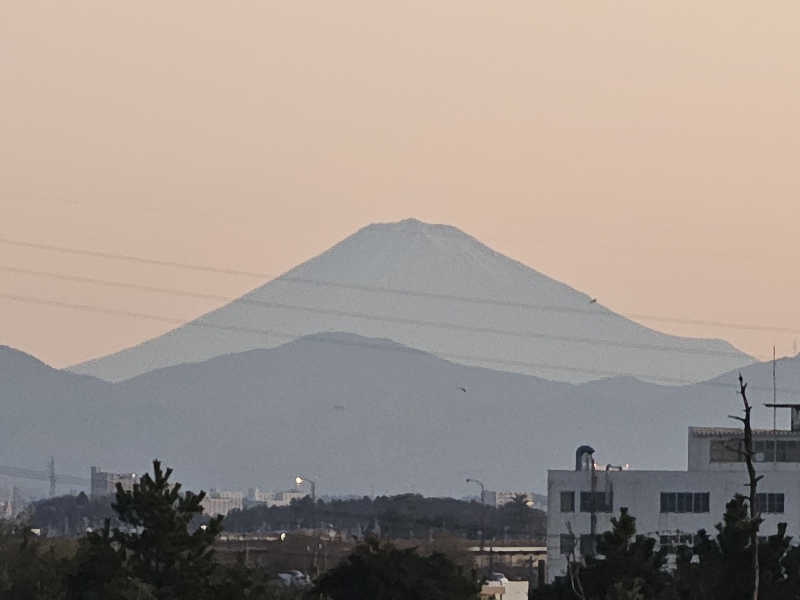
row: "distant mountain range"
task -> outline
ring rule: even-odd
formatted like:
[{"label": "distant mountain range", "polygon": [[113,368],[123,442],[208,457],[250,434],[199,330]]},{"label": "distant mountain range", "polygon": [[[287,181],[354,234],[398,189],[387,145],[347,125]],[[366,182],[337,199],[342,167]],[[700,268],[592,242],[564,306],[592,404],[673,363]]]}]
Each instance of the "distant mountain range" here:
[{"label": "distant mountain range", "polygon": [[301,337],[327,331],[345,331],[367,337],[385,338],[463,364],[498,369],[575,383],[617,375],[633,375],[650,381],[672,384],[701,381],[753,362],[751,358],[721,340],[680,338],[656,332],[608,310],[588,296],[496,252],[454,227],[427,224],[412,219],[396,223],[369,225],[323,253],[227,305],[159,337],[123,351],[73,367],[72,371],[111,381],[121,381],[156,369],[259,348],[272,348]]},{"label": "distant mountain range", "polygon": [[[463,479],[476,476],[494,490],[545,490],[547,468],[571,468],[576,446],[587,442],[596,448],[599,462],[629,463],[635,468],[686,468],[686,432],[688,425],[727,425],[740,407],[734,370],[705,383],[686,386],[662,386],[622,376],[578,385],[457,364],[385,339],[370,339],[347,333],[322,333],[299,339],[273,349],[262,349],[156,370],[117,384],[51,368],[32,357],[8,348],[0,348],[0,396],[3,408],[0,430],[0,464],[41,469],[51,454],[59,471],[82,476],[91,464],[117,471],[141,471],[157,456],[176,469],[176,477],[192,488],[261,486],[267,488],[287,488],[298,471],[317,480],[320,494],[416,491],[430,495],[471,493]],[[771,412],[761,404],[771,400],[771,364],[745,366],[757,425],[771,426]],[[778,402],[800,401],[800,356],[778,362]]]}]

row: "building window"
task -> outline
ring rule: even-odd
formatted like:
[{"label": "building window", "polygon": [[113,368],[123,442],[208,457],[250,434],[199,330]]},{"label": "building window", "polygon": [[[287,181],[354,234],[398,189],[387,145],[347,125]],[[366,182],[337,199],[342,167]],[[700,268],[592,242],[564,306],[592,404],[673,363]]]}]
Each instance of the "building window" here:
[{"label": "building window", "polygon": [[668,493],[662,492],[660,495],[660,513],[669,513],[676,512],[676,493]]},{"label": "building window", "polygon": [[[753,445],[755,462],[790,462],[795,463],[800,462],[800,440],[776,440],[754,440]],[[710,462],[744,462],[744,445],[741,437],[723,440],[712,440],[710,447]]]},{"label": "building window", "polygon": [[710,495],[707,491],[703,493],[693,493],[693,513],[706,513],[710,512]]},{"label": "building window", "polygon": [[560,534],[560,553],[563,555],[568,555],[573,553],[575,548],[575,536],[572,534]]},{"label": "building window", "polygon": [[741,450],[742,439],[728,439],[726,440],[712,440],[710,444],[710,462],[740,462],[744,459]]},{"label": "building window", "polygon": [[575,510],[575,491],[562,491],[560,494],[560,512],[565,513],[573,513]]},{"label": "building window", "polygon": [[595,544],[596,540],[596,536],[587,534],[580,536],[580,553],[583,557],[594,556],[596,553],[596,549]]},{"label": "building window", "polygon": [[756,495],[756,508],[759,512],[766,513],[784,513],[784,493],[760,493]]},{"label": "building window", "polygon": [[710,494],[707,492],[662,492],[660,495],[660,513],[704,513],[709,512],[709,504]]},{"label": "building window", "polygon": [[613,496],[611,492],[580,492],[580,508],[581,512],[604,512],[608,513],[613,512]]},{"label": "building window", "polygon": [[685,513],[692,512],[693,508],[693,497],[692,493],[680,492],[676,493],[677,499],[677,513]]}]

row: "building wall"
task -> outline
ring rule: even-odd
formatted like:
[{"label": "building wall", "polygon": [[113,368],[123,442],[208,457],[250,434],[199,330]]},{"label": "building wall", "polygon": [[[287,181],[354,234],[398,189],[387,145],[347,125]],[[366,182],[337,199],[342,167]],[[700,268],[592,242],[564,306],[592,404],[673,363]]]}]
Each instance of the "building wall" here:
[{"label": "building wall", "polygon": [[102,471],[98,468],[93,466],[90,470],[90,494],[92,498],[115,494],[116,492],[116,484],[120,483],[125,490],[132,491],[133,487],[138,481],[138,477],[133,473],[114,473]]},{"label": "building wall", "polygon": [[243,494],[240,492],[222,492],[212,491],[201,501],[204,513],[210,516],[226,515],[234,509],[243,510]]},{"label": "building wall", "polygon": [[526,568],[531,567],[537,570],[540,562],[545,563],[547,556],[547,547],[517,547],[511,546],[485,547],[482,552],[478,546],[469,549],[473,556],[473,561],[478,568],[482,569],[492,567],[492,570],[503,572],[503,568]]},{"label": "building wall", "polygon": [[[613,513],[597,513],[596,534],[611,529],[610,518],[619,514],[620,507],[627,507],[631,516],[636,518],[637,533],[656,537],[680,533],[692,534],[702,528],[713,532],[715,524],[721,522],[726,503],[737,493],[745,493],[746,473],[737,466],[737,470],[719,471],[624,471],[596,472],[596,491],[610,491],[613,495]],[[591,533],[591,514],[580,510],[580,491],[588,492],[592,490],[591,471],[573,471],[551,470],[548,474],[547,544],[548,554],[547,580],[566,574],[567,561],[560,548],[561,534],[568,534],[570,525],[576,537]],[[797,538],[800,534],[800,479],[795,472],[762,471],[764,478],[759,484],[759,493],[784,493],[784,512],[780,514],[765,514],[761,530],[766,534],[775,533],[779,521],[788,523],[788,534]],[[709,511],[705,513],[661,513],[661,492],[709,492]],[[575,512],[561,512],[561,491],[575,491]],[[576,539],[576,551],[580,557],[579,544]]]},{"label": "building wall", "polygon": [[290,490],[275,492],[269,492],[263,491],[257,488],[251,488],[244,503],[248,507],[259,505],[274,506],[288,506],[292,500],[298,500],[308,495],[307,493],[299,490]]},{"label": "building wall", "polygon": [[309,494],[299,490],[286,490],[288,491],[274,492],[271,504],[273,506],[289,506],[292,500],[299,500],[309,495]]},{"label": "building wall", "polygon": [[[745,462],[711,462],[711,442],[723,442],[729,439],[742,438],[741,430],[730,428],[712,428],[690,427],[688,438],[688,471],[733,471],[746,472]],[[755,442],[800,442],[800,431],[779,430],[775,432],[762,430],[755,430],[753,438]],[[766,459],[757,460],[757,470],[762,471],[780,471],[797,473],[800,469],[800,462],[778,462]]]}]

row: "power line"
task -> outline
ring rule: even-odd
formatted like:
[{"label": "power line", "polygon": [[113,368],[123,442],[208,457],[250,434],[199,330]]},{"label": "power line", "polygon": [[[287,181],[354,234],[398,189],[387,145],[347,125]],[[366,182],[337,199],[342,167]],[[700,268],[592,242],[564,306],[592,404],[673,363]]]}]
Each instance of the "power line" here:
[{"label": "power line", "polygon": [[420,291],[397,288],[390,288],[322,280],[284,275],[276,278],[270,273],[208,266],[182,262],[154,259],[133,255],[90,250],[18,240],[0,237],[0,243],[15,246],[69,254],[140,263],[195,271],[269,279],[279,281],[380,293],[396,294],[408,296],[432,298],[498,306],[567,313],[585,314],[610,318],[629,319],[637,319],[693,325],[702,325],[720,328],[800,334],[800,329],[787,328],[768,325],[707,320],[637,313],[621,315],[600,309],[590,309],[508,301],[486,298]]},{"label": "power line", "polygon": [[262,278],[271,276],[265,273],[223,268],[147,258],[131,255],[72,248],[61,246],[9,239],[0,237],[0,243],[16,246],[32,248],[69,254],[88,256],[115,260],[119,260],[191,270]]},{"label": "power line", "polygon": [[[0,475],[12,477],[43,481],[51,481],[52,474],[50,471],[29,469],[3,465],[0,465]],[[90,482],[88,479],[72,475],[56,474],[54,478],[56,483],[63,484],[71,484],[75,485],[88,486]]]},{"label": "power line", "polygon": [[379,293],[399,294],[409,296],[453,300],[478,304],[486,304],[505,307],[588,315],[623,320],[638,319],[678,323],[682,324],[703,325],[734,329],[771,331],[782,333],[800,333],[800,329],[795,329],[762,325],[752,325],[737,323],[693,319],[645,314],[631,314],[623,315],[601,309],[591,309],[517,302],[439,293],[425,292],[395,288],[384,288],[373,286],[351,284],[297,277],[281,276],[274,280],[337,288],[348,289]]},{"label": "power line", "polygon": [[[105,308],[87,304],[80,304],[19,295],[0,293],[0,298],[22,303],[36,304],[110,315],[151,320],[168,323],[175,323],[186,326],[264,335],[291,340],[295,340],[302,337],[307,342],[331,344],[345,346],[362,347],[380,351],[401,352],[418,355],[427,354],[457,361],[472,361],[507,366],[524,367],[577,373],[601,377],[629,376],[649,381],[658,381],[669,384],[700,385],[733,389],[731,385],[716,381],[698,382],[682,378],[614,371],[598,370],[566,365],[520,361],[473,355],[466,355],[449,353],[427,352],[396,344],[386,344],[326,338],[258,328],[217,324],[198,321],[187,323],[182,319],[126,310]],[[800,390],[779,387],[778,392],[794,395],[800,395]],[[750,386],[752,390],[771,391],[771,387]]]},{"label": "power line", "polygon": [[515,330],[503,330],[490,327],[473,326],[454,323],[372,314],[356,311],[347,311],[305,306],[241,297],[232,297],[124,282],[47,272],[0,265],[0,270],[95,285],[124,288],[187,297],[219,301],[237,301],[241,303],[268,308],[303,312],[387,323],[421,326],[441,329],[506,336],[527,339],[537,339],[604,346],[689,354],[739,358],[743,356],[740,352],[720,351],[697,348],[683,348],[665,345],[627,342],[597,338],[573,336],[562,336],[533,331]]}]

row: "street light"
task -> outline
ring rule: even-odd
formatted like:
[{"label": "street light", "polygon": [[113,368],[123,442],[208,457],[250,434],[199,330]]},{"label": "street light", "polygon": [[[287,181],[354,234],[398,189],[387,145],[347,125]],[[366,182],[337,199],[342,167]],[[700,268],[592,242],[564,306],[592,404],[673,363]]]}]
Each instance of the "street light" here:
[{"label": "street light", "polygon": [[480,486],[481,490],[481,528],[480,551],[482,553],[484,549],[485,541],[485,514],[486,510],[485,499],[485,487],[483,483],[479,480],[471,478],[467,478],[466,481],[468,483],[474,483]]},{"label": "street light", "polygon": [[316,498],[316,482],[308,478],[298,474],[295,479],[296,486],[300,486],[304,483],[308,483],[310,485],[312,502],[315,502]]}]

